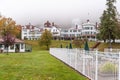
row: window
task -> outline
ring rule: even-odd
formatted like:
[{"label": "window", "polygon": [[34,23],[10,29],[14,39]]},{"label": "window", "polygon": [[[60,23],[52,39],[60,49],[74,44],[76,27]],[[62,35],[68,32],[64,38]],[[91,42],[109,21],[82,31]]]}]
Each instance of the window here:
[{"label": "window", "polygon": [[91,27],[91,31],[93,28],[94,27]]},{"label": "window", "polygon": [[10,49],[14,49],[14,45],[12,45],[11,44]]},{"label": "window", "polygon": [[81,32],[81,30],[78,30],[78,32]]},{"label": "window", "polygon": [[89,30],[89,27],[85,27],[86,30]]},{"label": "window", "polygon": [[21,49],[23,49],[23,44],[21,44]]},{"label": "window", "polygon": [[77,32],[77,30],[73,30],[73,32]]},{"label": "window", "polygon": [[25,32],[27,32],[27,30],[25,29],[22,30]]},{"label": "window", "polygon": [[2,44],[0,44],[0,48],[2,48]]},{"label": "window", "polygon": [[68,32],[68,30],[64,30],[64,32]]},{"label": "window", "polygon": [[91,33],[92,35],[92,32]]},{"label": "window", "polygon": [[79,35],[81,34],[77,34],[77,37],[81,36]]},{"label": "window", "polygon": [[74,35],[76,34],[71,34],[72,37],[76,36]]},{"label": "window", "polygon": [[27,33],[24,33],[25,36]]}]

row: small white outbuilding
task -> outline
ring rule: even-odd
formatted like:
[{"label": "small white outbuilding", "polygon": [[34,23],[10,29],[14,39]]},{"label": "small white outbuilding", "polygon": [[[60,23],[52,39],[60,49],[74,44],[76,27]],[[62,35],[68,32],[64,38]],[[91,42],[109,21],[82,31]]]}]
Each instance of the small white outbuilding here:
[{"label": "small white outbuilding", "polygon": [[[25,45],[24,41],[21,40],[16,38],[15,40],[15,44],[8,47],[8,52],[25,52]],[[0,52],[7,52],[7,47],[6,49],[4,45],[3,42],[2,44],[3,40],[4,39],[0,38]]]}]

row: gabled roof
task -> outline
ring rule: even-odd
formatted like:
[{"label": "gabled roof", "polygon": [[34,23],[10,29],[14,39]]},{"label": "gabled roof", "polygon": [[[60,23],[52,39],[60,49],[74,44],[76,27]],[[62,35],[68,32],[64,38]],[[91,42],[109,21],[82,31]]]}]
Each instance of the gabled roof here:
[{"label": "gabled roof", "polygon": [[26,29],[34,29],[35,26],[31,25],[26,25]]},{"label": "gabled roof", "polygon": [[16,38],[15,41],[15,43],[24,43],[24,41]]},{"label": "gabled roof", "polygon": [[[19,39],[15,38],[15,43],[24,43],[24,41]],[[1,39],[0,37],[0,43],[4,42],[3,41],[2,37]]]}]

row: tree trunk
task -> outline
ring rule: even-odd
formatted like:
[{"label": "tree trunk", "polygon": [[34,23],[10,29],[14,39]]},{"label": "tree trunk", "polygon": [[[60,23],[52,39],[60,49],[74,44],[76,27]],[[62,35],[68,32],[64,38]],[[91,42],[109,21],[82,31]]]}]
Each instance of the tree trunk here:
[{"label": "tree trunk", "polygon": [[115,39],[113,39],[113,43],[115,43]]},{"label": "tree trunk", "polygon": [[47,46],[47,50],[49,50],[49,45],[45,45]]},{"label": "tree trunk", "polygon": [[8,54],[8,46],[7,48],[7,56]]},{"label": "tree trunk", "polygon": [[106,40],[104,38],[104,43],[106,43]]}]

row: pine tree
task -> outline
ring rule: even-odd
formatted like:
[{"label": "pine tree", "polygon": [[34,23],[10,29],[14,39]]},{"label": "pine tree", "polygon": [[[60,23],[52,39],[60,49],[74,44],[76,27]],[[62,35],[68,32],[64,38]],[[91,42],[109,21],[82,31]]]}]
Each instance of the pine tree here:
[{"label": "pine tree", "polygon": [[69,49],[72,49],[72,43],[69,44]]},{"label": "pine tree", "polygon": [[117,36],[118,32],[118,25],[117,27],[118,23],[117,16],[117,11],[115,5],[114,7],[114,3],[117,1],[115,0],[107,0],[106,7],[107,5],[106,11],[105,9],[100,19],[101,20],[100,29],[99,38],[105,41],[108,40],[109,40],[110,43],[112,38],[113,42],[115,42],[115,39],[118,38],[118,34]]}]

